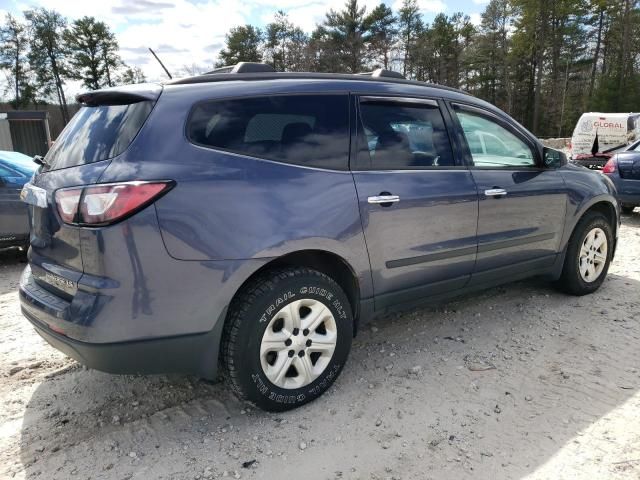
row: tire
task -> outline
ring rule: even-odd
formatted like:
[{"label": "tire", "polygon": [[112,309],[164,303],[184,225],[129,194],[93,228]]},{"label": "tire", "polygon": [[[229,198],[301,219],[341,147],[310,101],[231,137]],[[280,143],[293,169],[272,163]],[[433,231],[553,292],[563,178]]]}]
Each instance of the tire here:
[{"label": "tire", "polygon": [[632,214],[635,208],[635,206],[627,205],[623,205],[621,208],[623,214],[630,215]]},{"label": "tire", "polygon": [[[603,283],[608,271],[613,250],[614,240],[613,229],[606,217],[602,214],[597,212],[589,212],[578,223],[570,239],[561,276],[558,283],[559,287],[567,293],[578,296],[594,293]],[[606,241],[606,251],[603,256],[601,247],[593,251],[586,247],[590,245],[596,245],[601,238],[603,234]],[[591,243],[588,237],[594,234],[596,240]],[[586,266],[586,277],[580,270]],[[596,257],[596,253],[600,253],[600,264]],[[592,269],[588,270],[590,262]],[[585,251],[590,253],[585,256]],[[584,245],[586,250],[582,249]]]},{"label": "tire", "polygon": [[323,273],[307,268],[291,268],[271,272],[258,278],[245,287],[232,301],[225,325],[221,353],[221,359],[227,382],[238,397],[268,411],[283,411],[292,409],[314,400],[327,390],[339,375],[348,357],[353,335],[353,315],[347,296],[335,281]]}]

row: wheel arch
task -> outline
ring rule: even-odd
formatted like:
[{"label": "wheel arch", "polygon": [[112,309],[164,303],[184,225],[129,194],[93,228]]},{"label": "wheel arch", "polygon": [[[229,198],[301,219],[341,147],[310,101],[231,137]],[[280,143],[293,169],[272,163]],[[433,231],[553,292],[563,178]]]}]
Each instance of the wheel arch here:
[{"label": "wheel arch", "polygon": [[358,277],[353,267],[342,257],[332,252],[321,250],[310,249],[291,252],[275,258],[263,265],[248,277],[235,292],[234,299],[245,286],[259,276],[271,270],[289,267],[305,267],[314,269],[327,275],[337,282],[346,294],[351,306],[354,322],[354,336],[356,332],[360,315],[360,303],[361,295]]},{"label": "wheel arch", "polygon": [[[574,220],[569,233],[566,237],[566,239],[563,250],[565,252],[568,245],[571,240],[580,221],[587,215],[593,212],[597,212],[602,214],[609,220],[614,232],[614,243],[617,239],[617,234],[619,226],[618,220],[619,216],[618,210],[614,201],[607,197],[604,198],[600,197],[582,208],[579,214],[575,215]],[[615,251],[615,244],[614,246],[614,253]]]}]

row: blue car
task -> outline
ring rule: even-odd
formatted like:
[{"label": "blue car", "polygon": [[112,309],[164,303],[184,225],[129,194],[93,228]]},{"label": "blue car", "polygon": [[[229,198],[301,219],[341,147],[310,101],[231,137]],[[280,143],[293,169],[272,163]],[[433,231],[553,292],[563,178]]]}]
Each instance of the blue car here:
[{"label": "blue car", "polygon": [[640,206],[640,141],[637,141],[622,151],[615,153],[608,161],[602,169],[602,173],[612,180],[617,190],[622,212],[626,214],[630,214],[634,211],[635,207]]},{"label": "blue car", "polygon": [[24,184],[30,180],[37,167],[32,158],[18,152],[8,151],[0,151],[0,248],[17,246],[24,247],[28,245],[29,231],[28,209],[26,205],[20,201],[20,193]]},{"label": "blue car", "polygon": [[563,153],[543,147],[533,135],[499,109],[458,90],[400,79],[397,73],[380,70],[365,75],[277,73],[262,64],[242,64],[160,85],[120,87],[81,94],[77,100],[84,105],[57,140],[22,195],[31,212],[30,258],[19,285],[22,313],[50,344],[91,368],[117,373],[183,372],[214,380],[221,373],[237,396],[270,411],[291,409],[317,398],[331,386],[346,363],[353,337],[362,323],[389,312],[537,275],[553,281],[572,295],[590,294],[602,285],[615,252],[619,227],[619,208],[612,182],[602,174],[569,164]]}]

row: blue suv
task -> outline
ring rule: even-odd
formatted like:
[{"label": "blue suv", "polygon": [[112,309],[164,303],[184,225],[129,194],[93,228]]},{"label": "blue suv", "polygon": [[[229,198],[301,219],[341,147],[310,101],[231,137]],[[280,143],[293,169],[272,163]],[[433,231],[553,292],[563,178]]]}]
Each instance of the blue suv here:
[{"label": "blue suv", "polygon": [[243,64],[160,85],[143,85],[94,91],[77,97],[84,106],[65,129],[22,194],[30,209],[31,228],[29,262],[19,286],[23,314],[51,345],[89,367],[116,373],[185,372],[213,380],[221,371],[238,396],[268,410],[287,410],[315,399],[329,387],[344,367],[358,324],[387,312],[536,275],[545,276],[575,296],[591,293],[602,284],[615,251],[619,222],[619,208],[611,181],[599,173],[568,164],[563,154],[546,148],[528,131],[496,107],[454,89],[405,80],[383,69],[364,75],[276,73],[259,64]]}]

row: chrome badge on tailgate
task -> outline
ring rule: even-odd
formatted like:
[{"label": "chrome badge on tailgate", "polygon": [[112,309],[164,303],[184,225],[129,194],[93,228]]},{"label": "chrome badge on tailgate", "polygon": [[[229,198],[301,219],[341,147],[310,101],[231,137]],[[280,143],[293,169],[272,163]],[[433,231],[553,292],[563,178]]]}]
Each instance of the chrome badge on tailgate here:
[{"label": "chrome badge on tailgate", "polygon": [[21,200],[26,203],[32,205],[42,208],[47,208],[47,191],[39,187],[34,186],[30,182],[25,184],[20,194]]}]

